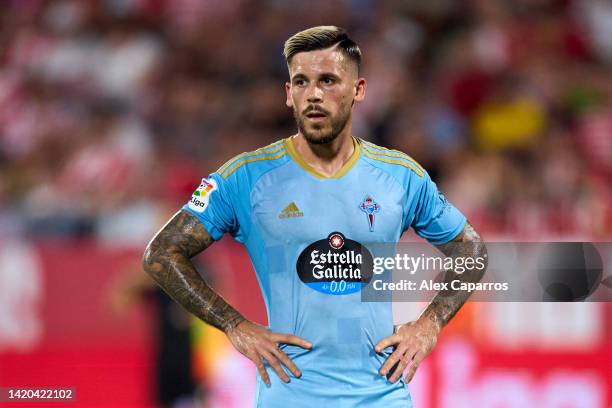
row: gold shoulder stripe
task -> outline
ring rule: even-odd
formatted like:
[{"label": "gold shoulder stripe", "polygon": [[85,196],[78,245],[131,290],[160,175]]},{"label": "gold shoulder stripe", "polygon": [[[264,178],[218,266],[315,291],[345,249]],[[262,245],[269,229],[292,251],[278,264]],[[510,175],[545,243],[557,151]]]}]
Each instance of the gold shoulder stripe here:
[{"label": "gold shoulder stripe", "polygon": [[385,163],[394,164],[400,165],[409,169],[416,173],[419,177],[423,177],[424,171],[419,167],[414,166],[412,162],[405,161],[400,158],[396,159],[388,158],[390,156],[372,154],[369,150],[365,149],[364,148],[363,152],[365,156],[374,160],[380,161]]},{"label": "gold shoulder stripe", "polygon": [[253,151],[245,152],[238,155],[228,161],[217,170],[217,173],[220,173],[224,171],[229,167],[234,165],[238,161],[244,158],[249,157],[255,156],[261,154],[271,154],[275,153],[283,147],[282,144],[283,140],[282,139],[271,144],[257,149]]},{"label": "gold shoulder stripe", "polygon": [[422,171],[425,171],[419,163],[411,157],[405,153],[397,150],[388,149],[374,144],[370,142],[364,141],[364,147],[369,151],[374,154],[383,155],[389,157],[396,157],[403,158],[411,162]]},{"label": "gold shoulder stripe", "polygon": [[229,168],[223,173],[220,175],[226,180],[234,171],[247,164],[250,163],[263,160],[275,160],[280,158],[287,154],[286,150],[282,150],[274,155],[268,155],[248,158],[239,162],[235,164]]},{"label": "gold shoulder stripe", "polygon": [[376,154],[382,155],[390,157],[396,157],[403,158],[411,162],[422,171],[425,171],[419,163],[406,153],[397,150],[389,149],[364,141],[366,150],[367,148],[371,153]]},{"label": "gold shoulder stripe", "polygon": [[216,172],[220,174],[228,168],[234,165],[238,161],[244,158],[249,157],[256,156],[260,154],[272,154],[278,151],[283,148],[282,141],[283,143],[283,139],[282,139],[271,144],[257,149],[253,151],[245,152],[238,155],[229,160],[220,167]]},{"label": "gold shoulder stripe", "polygon": [[369,146],[365,145],[363,148],[373,155],[377,155],[394,158],[398,158],[406,160],[410,162],[417,167],[422,168],[416,161],[406,154],[400,151],[392,150],[381,150],[375,149]]}]

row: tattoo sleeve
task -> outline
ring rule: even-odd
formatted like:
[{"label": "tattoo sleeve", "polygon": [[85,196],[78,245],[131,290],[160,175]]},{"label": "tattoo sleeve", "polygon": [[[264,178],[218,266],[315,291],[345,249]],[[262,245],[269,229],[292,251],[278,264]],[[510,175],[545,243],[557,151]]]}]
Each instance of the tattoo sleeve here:
[{"label": "tattoo sleeve", "polygon": [[484,261],[484,268],[479,268],[467,269],[462,273],[458,273],[452,270],[446,271],[444,281],[449,283],[449,289],[439,291],[422,314],[428,318],[438,325],[441,330],[455,315],[470,296],[470,292],[450,289],[450,282],[454,280],[469,283],[476,283],[481,280],[486,270],[488,262],[486,247],[479,235],[469,223],[468,223],[460,234],[451,242],[437,246],[440,251],[446,256],[451,258],[470,257],[474,259],[481,257]]},{"label": "tattoo sleeve", "polygon": [[143,258],[143,268],[168,295],[190,312],[205,322],[226,332],[230,331],[245,319],[242,315],[227,303],[221,296],[211,289],[198,272],[190,259],[212,244],[213,240],[198,219],[185,211],[181,210],[159,231],[146,248]]}]

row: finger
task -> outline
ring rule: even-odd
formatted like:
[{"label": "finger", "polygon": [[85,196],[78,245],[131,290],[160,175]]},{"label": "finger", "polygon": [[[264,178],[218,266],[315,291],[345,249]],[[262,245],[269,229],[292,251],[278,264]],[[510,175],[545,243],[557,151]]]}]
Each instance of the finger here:
[{"label": "finger", "polygon": [[275,342],[278,343],[290,344],[298,346],[304,348],[311,349],[313,344],[306,340],[294,335],[281,333],[272,333],[271,339]]},{"label": "finger", "polygon": [[284,352],[277,348],[275,348],[272,352],[283,365],[287,367],[294,376],[298,378],[302,376],[300,371],[294,363]]},{"label": "finger", "polygon": [[405,381],[409,383],[413,378],[422,360],[422,359],[415,356],[405,378]]},{"label": "finger", "polygon": [[405,369],[412,360],[413,353],[411,353],[409,349],[405,352],[400,359],[399,363],[393,372],[393,373],[389,378],[389,383],[395,383],[402,375]]},{"label": "finger", "polygon": [[285,372],[273,354],[265,350],[261,352],[262,357],[267,361],[277,374],[282,381],[286,383],[290,383],[290,379]]},{"label": "finger", "polygon": [[400,348],[396,349],[387,359],[383,364],[381,368],[379,371],[380,375],[384,376],[388,374],[388,373],[391,369],[400,359],[403,355],[406,350],[405,346]]},{"label": "finger", "polygon": [[255,354],[252,358],[250,358],[255,364],[260,375],[265,384],[266,384],[269,388],[271,384],[270,381],[269,376],[266,370],[262,359],[259,355]]},{"label": "finger", "polygon": [[401,340],[401,336],[397,334],[392,335],[384,338],[375,346],[375,350],[377,353],[381,353],[384,349],[390,346],[399,344]]}]

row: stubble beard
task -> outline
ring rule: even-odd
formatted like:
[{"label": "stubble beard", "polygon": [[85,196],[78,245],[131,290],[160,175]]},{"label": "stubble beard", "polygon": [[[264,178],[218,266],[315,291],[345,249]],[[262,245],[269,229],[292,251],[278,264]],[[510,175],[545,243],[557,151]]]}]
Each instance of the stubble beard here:
[{"label": "stubble beard", "polygon": [[341,112],[336,117],[328,116],[331,126],[329,127],[326,123],[318,124],[314,124],[311,129],[307,129],[305,116],[299,115],[294,108],[294,116],[299,130],[304,136],[307,142],[311,144],[320,145],[328,144],[335,140],[346,126],[351,115],[350,109]]}]

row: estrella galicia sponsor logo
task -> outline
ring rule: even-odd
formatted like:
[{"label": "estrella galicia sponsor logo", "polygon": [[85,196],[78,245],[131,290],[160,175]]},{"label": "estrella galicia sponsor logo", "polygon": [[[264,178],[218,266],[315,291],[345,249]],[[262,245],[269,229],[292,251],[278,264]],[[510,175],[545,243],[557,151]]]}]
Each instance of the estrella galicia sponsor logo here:
[{"label": "estrella galicia sponsor logo", "polygon": [[334,295],[344,295],[358,292],[371,281],[372,275],[373,258],[368,249],[358,242],[347,238],[340,232],[332,232],[327,238],[316,241],[306,247],[298,257],[296,268],[300,280],[313,289],[322,293]]},{"label": "estrella galicia sponsor logo", "polygon": [[208,179],[204,178],[198,188],[194,192],[188,204],[189,208],[197,212],[203,212],[208,205],[210,199],[210,195],[217,189],[217,185],[216,181],[212,178]]}]

